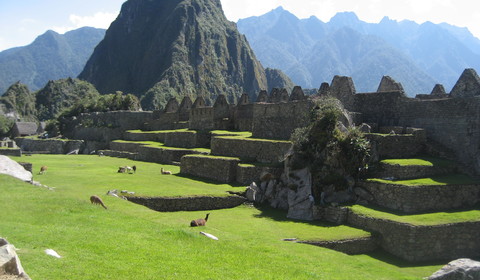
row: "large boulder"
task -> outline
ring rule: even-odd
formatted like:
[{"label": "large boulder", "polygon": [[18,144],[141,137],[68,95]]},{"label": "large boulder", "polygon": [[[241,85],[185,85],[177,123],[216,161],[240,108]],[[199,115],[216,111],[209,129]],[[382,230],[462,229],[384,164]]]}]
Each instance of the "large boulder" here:
[{"label": "large boulder", "polygon": [[32,173],[28,171],[21,165],[15,161],[6,156],[4,156],[0,155],[0,174],[5,174],[11,176],[12,176],[21,180],[29,182],[32,181]]},{"label": "large boulder", "polygon": [[4,279],[2,275],[12,275],[19,276],[14,279],[31,279],[25,272],[16,253],[14,246],[10,244],[4,239],[0,237],[0,279]]},{"label": "large boulder", "polygon": [[299,170],[291,171],[290,170],[288,178],[288,184],[290,189],[288,193],[288,212],[287,217],[292,219],[307,220],[313,220],[313,207],[314,203],[312,193],[312,178],[310,170],[307,168]]},{"label": "large boulder", "polygon": [[464,259],[458,259],[449,263],[429,277],[428,280],[461,280],[480,279],[480,262],[474,261],[470,259]]}]

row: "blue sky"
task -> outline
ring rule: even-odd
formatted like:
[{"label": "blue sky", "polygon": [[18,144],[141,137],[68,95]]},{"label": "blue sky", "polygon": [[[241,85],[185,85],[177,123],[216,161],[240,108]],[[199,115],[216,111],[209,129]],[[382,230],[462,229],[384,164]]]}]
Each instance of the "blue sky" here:
[{"label": "blue sky", "polygon": [[[444,22],[463,27],[467,27],[476,37],[480,39],[480,1],[476,0],[221,0],[226,15],[229,20],[236,21],[240,18],[261,15],[277,7],[282,6],[300,18],[304,18],[314,15],[326,22],[338,12],[347,11],[354,11],[360,19],[369,22],[379,22],[384,15],[396,20],[410,19],[420,23],[427,21],[437,23]],[[114,20],[118,14],[122,4],[125,0],[0,0],[0,51],[13,47],[26,45],[30,43],[39,35],[50,29],[61,33],[84,26],[92,26],[102,28],[108,28],[110,22]]]}]

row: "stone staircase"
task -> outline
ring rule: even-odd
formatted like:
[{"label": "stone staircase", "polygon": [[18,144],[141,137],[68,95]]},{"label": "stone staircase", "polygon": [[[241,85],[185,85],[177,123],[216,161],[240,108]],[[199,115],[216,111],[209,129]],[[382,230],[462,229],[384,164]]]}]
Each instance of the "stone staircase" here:
[{"label": "stone staircase", "polygon": [[[405,260],[415,262],[451,259],[466,257],[478,257],[480,253],[480,241],[477,236],[480,231],[480,211],[477,206],[480,201],[480,182],[466,175],[458,173],[459,169],[455,163],[449,160],[419,154],[425,152],[426,138],[412,135],[393,135],[375,135],[370,138],[379,158],[389,158],[380,161],[372,167],[368,178],[358,182],[356,192],[363,200],[364,206],[356,205],[349,207],[334,207],[324,214],[328,220],[352,226],[371,232],[373,236],[377,236],[377,244],[386,251]],[[401,150],[408,151],[409,157],[395,158],[396,154],[404,155]],[[400,143],[400,147],[395,147],[394,142]]]}]

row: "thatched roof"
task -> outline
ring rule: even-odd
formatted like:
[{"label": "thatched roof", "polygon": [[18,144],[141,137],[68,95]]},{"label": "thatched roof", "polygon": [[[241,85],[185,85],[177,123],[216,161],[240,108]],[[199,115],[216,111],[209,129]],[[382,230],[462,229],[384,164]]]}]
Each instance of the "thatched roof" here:
[{"label": "thatched roof", "polygon": [[34,122],[16,122],[14,126],[14,128],[18,131],[19,135],[33,135],[37,134],[38,125]]}]

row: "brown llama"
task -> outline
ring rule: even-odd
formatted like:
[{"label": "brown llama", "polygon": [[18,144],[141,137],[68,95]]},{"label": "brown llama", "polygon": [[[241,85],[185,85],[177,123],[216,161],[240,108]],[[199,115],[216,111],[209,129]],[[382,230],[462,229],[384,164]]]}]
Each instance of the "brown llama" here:
[{"label": "brown llama", "polygon": [[161,168],[161,174],[166,175],[170,175],[173,173],[171,171],[165,170],[163,169],[165,168]]},{"label": "brown llama", "polygon": [[201,226],[205,226],[205,225],[208,220],[209,214],[211,213],[206,214],[206,215],[205,219],[200,219],[192,220],[190,224],[191,227]]},{"label": "brown llama", "polygon": [[101,199],[101,198],[95,195],[92,195],[90,198],[91,203],[94,204],[98,204],[102,206],[106,209],[107,209],[107,208]]},{"label": "brown llama", "polygon": [[137,169],[136,165],[133,165],[132,168],[133,172],[136,173],[136,169]]},{"label": "brown llama", "polygon": [[48,168],[47,166],[41,166],[40,170],[38,174],[41,175],[45,173],[46,173],[46,172]]}]

